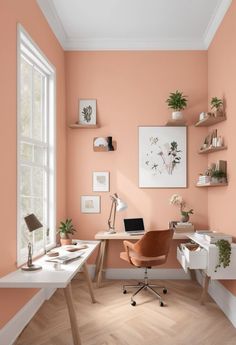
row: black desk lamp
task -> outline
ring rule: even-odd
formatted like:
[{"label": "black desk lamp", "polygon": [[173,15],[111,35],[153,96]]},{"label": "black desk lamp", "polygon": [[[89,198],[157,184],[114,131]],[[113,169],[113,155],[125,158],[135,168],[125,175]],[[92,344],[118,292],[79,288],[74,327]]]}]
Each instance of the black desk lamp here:
[{"label": "black desk lamp", "polygon": [[[25,222],[29,231],[32,232],[42,227],[44,227],[43,226],[34,214],[27,215],[29,216],[24,217]],[[21,269],[25,271],[33,271],[37,270],[42,269],[42,267],[38,265],[34,265],[32,262],[32,244],[30,241],[28,244],[28,256],[27,265],[22,267]]]}]

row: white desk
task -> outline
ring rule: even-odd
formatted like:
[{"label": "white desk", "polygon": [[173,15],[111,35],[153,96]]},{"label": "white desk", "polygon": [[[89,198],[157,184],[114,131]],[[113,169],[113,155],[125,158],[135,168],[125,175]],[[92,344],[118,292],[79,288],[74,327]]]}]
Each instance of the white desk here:
[{"label": "white desk", "polygon": [[92,301],[94,303],[96,302],[93,293],[92,286],[88,271],[86,262],[99,244],[99,241],[80,241],[87,244],[89,248],[83,249],[84,252],[81,257],[67,264],[61,265],[61,269],[54,269],[55,264],[52,262],[46,262],[47,256],[44,256],[34,262],[42,265],[42,270],[27,272],[20,269],[10,273],[0,279],[0,288],[63,288],[69,314],[74,345],[81,345],[81,343],[73,301],[71,286],[71,281],[73,278],[80,270],[82,267],[87,281]]},{"label": "white desk", "polygon": [[[98,255],[96,262],[95,277],[95,281],[97,281],[97,286],[100,287],[102,282],[102,277],[104,269],[104,263],[107,250],[108,241],[113,240],[138,240],[144,235],[130,235],[123,231],[121,232],[117,232],[113,234],[109,234],[108,232],[104,231],[103,232],[99,232],[95,235],[95,239],[101,241],[100,249]],[[175,240],[182,239],[188,239],[187,234],[180,234],[174,233],[173,239]]]}]

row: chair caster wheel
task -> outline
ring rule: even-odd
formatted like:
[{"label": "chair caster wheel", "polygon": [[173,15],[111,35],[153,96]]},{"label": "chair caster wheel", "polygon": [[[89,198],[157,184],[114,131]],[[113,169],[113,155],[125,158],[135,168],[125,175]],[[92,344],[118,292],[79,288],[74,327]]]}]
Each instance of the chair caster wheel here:
[{"label": "chair caster wheel", "polygon": [[163,290],[163,294],[167,294],[168,291],[165,287]]},{"label": "chair caster wheel", "polygon": [[163,307],[164,305],[164,304],[161,300],[160,302],[160,307]]},{"label": "chair caster wheel", "polygon": [[127,292],[127,290],[123,290],[123,294],[126,294]]},{"label": "chair caster wheel", "polygon": [[131,301],[131,305],[134,306],[136,306],[136,302],[135,301]]}]

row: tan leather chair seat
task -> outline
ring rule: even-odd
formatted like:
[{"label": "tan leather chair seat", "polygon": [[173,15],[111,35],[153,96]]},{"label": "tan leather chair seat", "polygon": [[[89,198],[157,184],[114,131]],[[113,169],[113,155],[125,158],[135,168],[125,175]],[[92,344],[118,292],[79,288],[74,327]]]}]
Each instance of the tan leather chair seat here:
[{"label": "tan leather chair seat", "polygon": [[[154,257],[149,257],[140,255],[135,252],[131,250],[130,249],[129,253],[132,264],[138,267],[149,267],[156,266],[164,264],[166,260],[166,256],[165,255]],[[120,258],[128,262],[130,262],[128,257],[127,252],[121,252],[120,254]]]}]

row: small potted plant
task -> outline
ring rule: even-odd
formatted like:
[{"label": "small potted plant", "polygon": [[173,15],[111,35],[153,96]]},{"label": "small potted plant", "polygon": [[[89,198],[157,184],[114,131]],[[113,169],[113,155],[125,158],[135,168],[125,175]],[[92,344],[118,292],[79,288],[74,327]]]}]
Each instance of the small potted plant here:
[{"label": "small potted plant", "polygon": [[60,239],[61,245],[68,245],[72,243],[72,238],[71,240],[70,235],[73,235],[76,230],[73,225],[72,220],[73,219],[66,219],[65,222],[60,221],[60,226],[58,230],[58,232],[60,235]]},{"label": "small potted plant", "polygon": [[190,214],[193,214],[193,209],[191,209],[188,211],[184,210],[184,209],[186,206],[186,204],[181,195],[173,194],[170,200],[170,204],[173,205],[178,206],[180,208],[181,220],[183,222],[188,222],[190,217]]},{"label": "small potted plant", "polygon": [[166,101],[166,104],[167,102],[169,108],[174,110],[172,113],[172,119],[175,120],[179,120],[183,118],[182,112],[181,111],[185,109],[187,105],[187,96],[183,95],[183,93],[177,90],[177,91],[170,93],[169,97]]},{"label": "small potted plant", "polygon": [[223,107],[223,100],[216,97],[212,97],[211,101],[210,105],[211,103],[211,108],[214,112],[214,116],[216,117],[225,115],[224,114]]},{"label": "small potted plant", "polygon": [[226,178],[227,176],[225,172],[221,170],[213,170],[211,173],[211,182],[214,183],[224,183],[226,182]]}]

